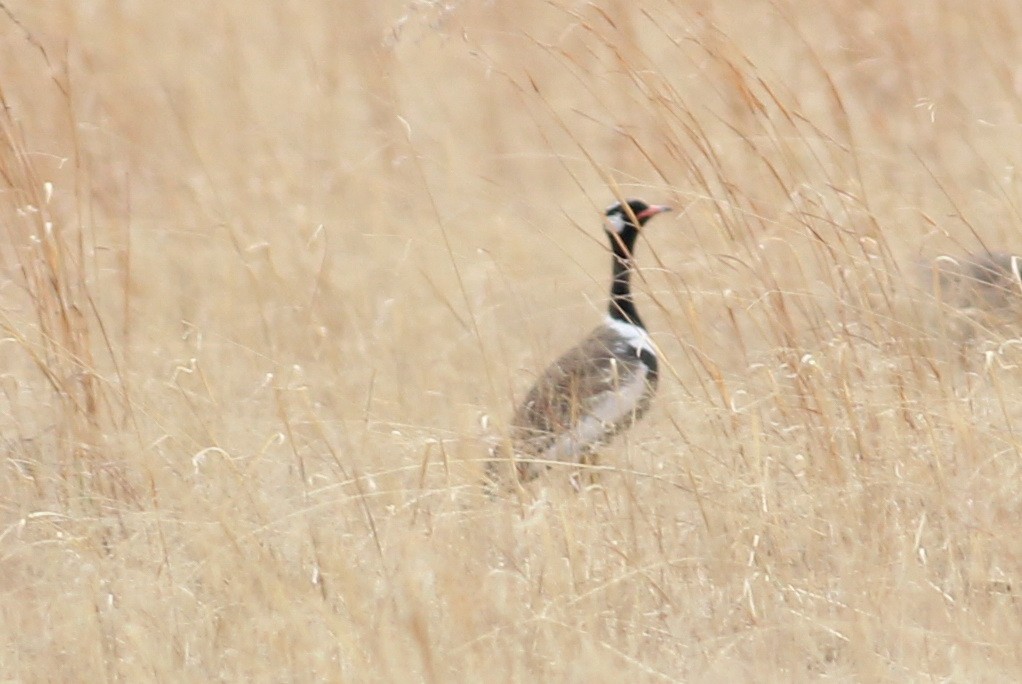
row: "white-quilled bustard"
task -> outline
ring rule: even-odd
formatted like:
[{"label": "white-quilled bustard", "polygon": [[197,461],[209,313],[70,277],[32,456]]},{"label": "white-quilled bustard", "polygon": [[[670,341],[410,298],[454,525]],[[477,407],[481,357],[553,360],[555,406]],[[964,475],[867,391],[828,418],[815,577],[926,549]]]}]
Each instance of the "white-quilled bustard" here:
[{"label": "white-quilled bustard", "polygon": [[527,481],[536,478],[556,462],[581,464],[591,461],[597,449],[621,431],[628,428],[646,412],[657,385],[658,363],[655,348],[636,309],[631,292],[631,276],[635,243],[642,226],[655,215],[669,210],[668,206],[654,205],[633,199],[609,207],[606,212],[606,229],[612,249],[612,280],[608,310],[605,320],[577,345],[565,353],[543,372],[513,415],[507,440],[494,450],[487,471],[491,482]]}]

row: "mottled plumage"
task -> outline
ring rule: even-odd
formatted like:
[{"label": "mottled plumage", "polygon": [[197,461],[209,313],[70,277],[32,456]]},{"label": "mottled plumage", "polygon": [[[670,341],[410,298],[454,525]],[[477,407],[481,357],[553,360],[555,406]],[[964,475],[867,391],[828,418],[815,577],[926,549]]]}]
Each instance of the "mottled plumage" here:
[{"label": "mottled plumage", "polygon": [[934,262],[940,296],[947,302],[959,308],[973,308],[988,312],[1017,309],[1022,305],[1022,257],[1008,253],[992,252],[993,253],[970,255],[960,259],[942,257]]},{"label": "mottled plumage", "polygon": [[640,352],[608,325],[597,328],[577,346],[567,352],[547,369],[532,388],[512,418],[511,440],[521,461],[517,465],[519,477],[528,480],[538,476],[549,465],[525,461],[530,456],[542,461],[581,462],[620,431],[629,427],[647,411],[657,383],[656,368],[643,361]]}]

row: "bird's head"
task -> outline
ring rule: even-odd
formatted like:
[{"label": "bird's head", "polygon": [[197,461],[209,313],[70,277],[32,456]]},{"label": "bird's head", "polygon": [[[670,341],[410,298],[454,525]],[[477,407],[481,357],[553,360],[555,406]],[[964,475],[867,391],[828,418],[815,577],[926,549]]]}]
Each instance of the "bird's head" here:
[{"label": "bird's head", "polygon": [[607,220],[607,232],[621,236],[628,232],[636,232],[652,217],[662,212],[670,211],[670,207],[663,205],[650,205],[639,199],[629,199],[625,203],[616,202],[607,209],[605,213]]}]

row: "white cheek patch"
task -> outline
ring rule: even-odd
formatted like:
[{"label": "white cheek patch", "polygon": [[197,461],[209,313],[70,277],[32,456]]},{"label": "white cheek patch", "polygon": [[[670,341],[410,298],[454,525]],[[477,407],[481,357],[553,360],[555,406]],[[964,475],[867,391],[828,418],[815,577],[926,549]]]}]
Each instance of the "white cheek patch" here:
[{"label": "white cheek patch", "polygon": [[607,220],[611,225],[616,233],[621,233],[624,229],[626,224],[624,216],[618,211],[607,216]]}]

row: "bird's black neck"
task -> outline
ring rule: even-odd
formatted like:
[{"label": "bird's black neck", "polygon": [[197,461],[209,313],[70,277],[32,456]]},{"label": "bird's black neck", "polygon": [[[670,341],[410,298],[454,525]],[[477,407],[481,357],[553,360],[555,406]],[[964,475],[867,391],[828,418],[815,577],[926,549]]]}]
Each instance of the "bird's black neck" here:
[{"label": "bird's black neck", "polygon": [[632,268],[632,252],[638,232],[627,228],[622,234],[611,236],[613,254],[612,271],[613,278],[608,312],[611,318],[644,328],[635,306],[632,296],[630,279]]}]

